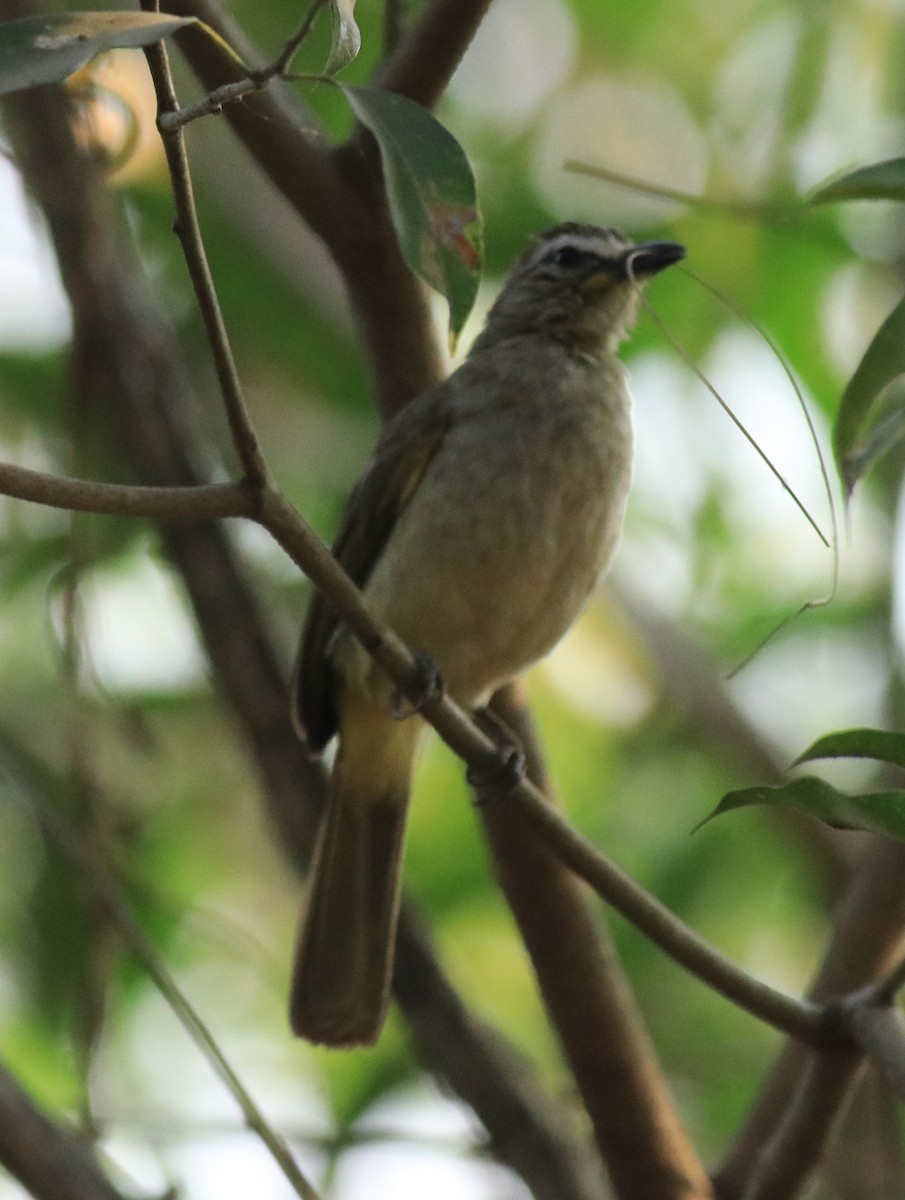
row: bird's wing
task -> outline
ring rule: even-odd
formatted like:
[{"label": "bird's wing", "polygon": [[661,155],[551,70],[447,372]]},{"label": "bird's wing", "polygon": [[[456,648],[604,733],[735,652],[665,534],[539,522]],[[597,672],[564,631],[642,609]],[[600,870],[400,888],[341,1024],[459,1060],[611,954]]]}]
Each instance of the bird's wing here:
[{"label": "bird's wing", "polygon": [[[452,421],[448,385],[442,384],[409,404],[387,425],[362,476],[348,499],[333,548],[335,556],[359,588],[365,585],[399,517],[420,484]],[[293,717],[309,746],[319,753],[337,730],[333,666],[327,650],[340,620],[318,591],[313,592],[303,629],[292,689]]]}]

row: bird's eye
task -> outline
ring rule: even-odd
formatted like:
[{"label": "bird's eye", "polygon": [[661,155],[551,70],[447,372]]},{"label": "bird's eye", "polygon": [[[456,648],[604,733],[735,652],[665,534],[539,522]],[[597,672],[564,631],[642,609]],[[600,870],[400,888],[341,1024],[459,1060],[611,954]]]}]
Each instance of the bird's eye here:
[{"label": "bird's eye", "polygon": [[557,267],[567,269],[575,268],[585,260],[586,255],[573,245],[564,245],[555,250],[548,256],[547,261]]}]

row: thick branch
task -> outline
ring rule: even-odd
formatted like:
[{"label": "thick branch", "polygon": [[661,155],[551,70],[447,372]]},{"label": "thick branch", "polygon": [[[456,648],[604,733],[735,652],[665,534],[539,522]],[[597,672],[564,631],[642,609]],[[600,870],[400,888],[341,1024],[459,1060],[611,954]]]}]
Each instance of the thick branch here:
[{"label": "thick branch", "polygon": [[42,1112],[27,1093],[4,1066],[0,1065],[0,1163],[37,1200],[128,1200],[103,1174],[87,1141]]},{"label": "thick branch", "polygon": [[[225,108],[223,114],[252,157],[310,227],[323,240],[343,273],[376,385],[378,404],[385,416],[437,381],[442,370],[432,320],[423,288],[403,261],[389,216],[377,156],[363,153],[358,143],[333,151],[311,129],[312,122],[285,100],[282,87],[271,83],[267,88]],[[190,28],[176,42],[208,91],[244,78],[242,68],[213,40]],[[250,50],[217,0],[168,0],[166,9],[175,15],[196,16],[211,26],[254,65],[262,58]]]},{"label": "thick branch", "polygon": [[[546,842],[527,828],[520,808],[492,796],[479,806],[498,876],[528,950],[547,1009],[588,1112],[615,1191],[622,1200],[704,1200],[712,1195],[709,1179],[684,1130],[667,1089],[652,1046],[607,930],[592,915],[586,893]],[[528,750],[528,770],[535,784],[554,802],[526,704],[518,688],[511,686],[494,698],[494,711]]]},{"label": "thick branch", "polygon": [[436,105],[478,28],[492,0],[431,0],[424,7],[418,19],[399,41],[393,53],[374,80],[377,85],[407,96],[428,108]]}]

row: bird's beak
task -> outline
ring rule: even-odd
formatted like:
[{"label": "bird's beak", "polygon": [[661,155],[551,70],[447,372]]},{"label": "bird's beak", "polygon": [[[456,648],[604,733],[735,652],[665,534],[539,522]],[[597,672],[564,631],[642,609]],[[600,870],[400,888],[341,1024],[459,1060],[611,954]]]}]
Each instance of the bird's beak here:
[{"label": "bird's beak", "polygon": [[686,254],[685,248],[679,244],[666,241],[656,241],[636,245],[626,252],[623,262],[626,278],[649,277],[682,260]]}]

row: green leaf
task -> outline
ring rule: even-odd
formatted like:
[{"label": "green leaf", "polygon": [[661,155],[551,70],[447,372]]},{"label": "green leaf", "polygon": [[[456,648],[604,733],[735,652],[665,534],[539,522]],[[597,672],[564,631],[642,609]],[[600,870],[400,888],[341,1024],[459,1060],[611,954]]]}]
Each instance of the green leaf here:
[{"label": "green leaf", "polygon": [[482,227],[472,169],[460,144],[427,110],[407,98],[375,88],[339,84],[358,120],[369,129],[378,142],[393,222],[406,263],[423,279],[448,299],[450,314],[450,339],[455,343],[476,298],[482,259]]},{"label": "green leaf", "polygon": [[330,52],[324,71],[329,75],[336,73],[357,57],[361,47],[361,35],[354,17],[355,0],[330,0],[330,9],[332,30]]},{"label": "green leaf", "polygon": [[825,758],[851,757],[873,759],[905,768],[905,734],[867,728],[856,728],[832,733],[819,738],[796,760],[794,765]]},{"label": "green leaf", "polygon": [[905,791],[898,790],[858,795],[844,793],[818,777],[806,776],[776,787],[761,786],[731,792],[724,796],[715,810],[699,826],[728,811],[758,805],[769,805],[803,812],[834,828],[875,832],[905,840]]},{"label": "green leaf", "polygon": [[129,12],[84,12],[69,14],[51,14],[0,23],[0,95],[61,81],[79,69],[101,52],[116,48],[137,48],[152,44],[188,25],[196,23],[195,18],[179,18],[160,14]]},{"label": "green leaf", "polygon": [[847,174],[821,187],[809,197],[807,203],[811,205],[850,200],[878,199],[905,201],[905,158],[897,158],[870,165]]},{"label": "green leaf", "polygon": [[895,421],[873,431],[873,437],[865,433],[869,415],[878,396],[893,380],[905,371],[905,298],[893,310],[876,333],[844,391],[833,429],[833,446],[839,472],[848,492],[852,491],[866,466],[898,440],[899,423]]}]

